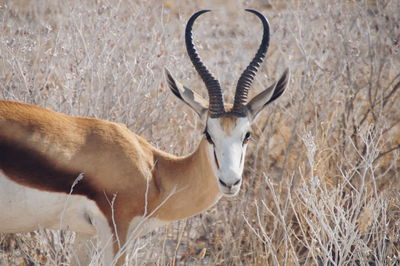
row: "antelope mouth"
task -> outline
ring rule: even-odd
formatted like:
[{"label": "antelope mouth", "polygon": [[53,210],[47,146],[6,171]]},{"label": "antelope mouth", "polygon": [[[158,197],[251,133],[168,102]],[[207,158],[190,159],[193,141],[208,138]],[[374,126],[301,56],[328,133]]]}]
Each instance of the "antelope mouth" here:
[{"label": "antelope mouth", "polygon": [[230,188],[225,187],[221,185],[219,185],[219,190],[221,191],[222,195],[228,197],[232,197],[236,196],[239,192],[240,190],[240,186],[237,186]]},{"label": "antelope mouth", "polygon": [[223,196],[228,197],[233,197],[237,195],[240,190],[241,189],[237,189],[234,191],[224,192],[224,191],[222,192]]}]

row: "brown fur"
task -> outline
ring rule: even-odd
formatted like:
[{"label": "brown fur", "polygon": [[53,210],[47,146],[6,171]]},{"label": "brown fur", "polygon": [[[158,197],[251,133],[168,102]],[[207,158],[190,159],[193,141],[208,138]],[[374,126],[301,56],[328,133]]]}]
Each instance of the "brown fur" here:
[{"label": "brown fur", "polygon": [[[202,140],[197,150],[187,157],[176,157],[153,148],[147,141],[131,132],[123,125],[95,119],[69,116],[31,105],[7,101],[0,101],[0,169],[12,180],[20,184],[42,190],[69,193],[72,184],[80,173],[84,173],[84,178],[74,188],[73,193],[85,196],[95,201],[112,226],[111,208],[107,199],[116,195],[114,214],[120,241],[124,243],[129,225],[133,218],[149,214],[159,208],[152,216],[165,221],[171,221],[189,217],[202,211],[214,203],[219,192],[207,153],[206,140]],[[148,184],[148,210],[145,214],[145,192]],[[169,196],[169,200],[160,205]]]},{"label": "brown fur", "polygon": [[231,115],[227,115],[220,118],[221,122],[220,122],[224,132],[225,132],[229,135],[231,135],[232,130],[236,127],[237,121],[237,117]]}]

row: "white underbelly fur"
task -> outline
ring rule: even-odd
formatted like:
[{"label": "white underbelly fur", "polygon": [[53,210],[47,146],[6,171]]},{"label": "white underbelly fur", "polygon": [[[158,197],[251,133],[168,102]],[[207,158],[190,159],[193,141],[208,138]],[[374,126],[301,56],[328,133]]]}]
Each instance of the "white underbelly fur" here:
[{"label": "white underbelly fur", "polygon": [[90,200],[83,196],[71,195],[60,193],[42,191],[17,184],[6,177],[4,173],[0,169],[0,232],[14,233],[21,232],[30,232],[41,228],[56,229],[65,229],[93,235],[97,232],[93,225],[94,221],[101,219],[105,219],[100,211],[94,201]]}]

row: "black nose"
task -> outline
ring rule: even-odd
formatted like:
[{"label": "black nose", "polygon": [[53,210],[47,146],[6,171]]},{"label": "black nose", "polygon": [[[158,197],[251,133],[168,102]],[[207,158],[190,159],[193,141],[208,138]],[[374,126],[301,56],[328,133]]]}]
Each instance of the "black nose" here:
[{"label": "black nose", "polygon": [[239,179],[232,184],[228,184],[223,181],[220,179],[219,180],[220,184],[228,188],[232,188],[231,187],[239,184],[241,180]]},{"label": "black nose", "polygon": [[220,179],[219,180],[220,184],[226,187],[228,187],[228,186],[225,182]]}]

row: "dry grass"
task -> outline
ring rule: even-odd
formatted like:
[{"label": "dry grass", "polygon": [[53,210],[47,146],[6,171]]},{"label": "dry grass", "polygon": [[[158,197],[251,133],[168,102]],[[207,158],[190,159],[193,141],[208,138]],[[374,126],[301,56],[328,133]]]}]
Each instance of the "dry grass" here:
[{"label": "dry grass", "polygon": [[[400,259],[399,226],[400,195],[400,2],[395,0],[329,1],[283,1],[274,0],[266,2],[246,1],[215,2],[212,7],[221,10],[202,17],[195,27],[195,37],[204,61],[220,79],[225,91],[225,97],[232,101],[233,88],[239,75],[254,54],[260,38],[261,26],[254,17],[236,10],[254,6],[269,18],[272,28],[272,38],[267,61],[257,76],[253,91],[260,91],[288,66],[291,70],[291,79],[287,93],[264,112],[254,127],[255,138],[248,152],[244,186],[239,196],[233,199],[224,199],[212,209],[191,219],[178,222],[149,235],[133,244],[128,257],[130,264],[259,265],[396,265]],[[161,149],[180,155],[190,153],[198,143],[202,126],[193,113],[168,92],[163,77],[163,68],[167,67],[186,84],[204,94],[201,83],[189,61],[184,50],[183,31],[187,18],[196,10],[209,6],[209,2],[104,0],[94,1],[21,1],[4,1],[0,5],[0,98],[33,103],[72,115],[91,116],[123,123]],[[43,231],[22,235],[0,235],[0,265],[60,265],[69,262],[69,247],[74,237],[72,233]]]}]

